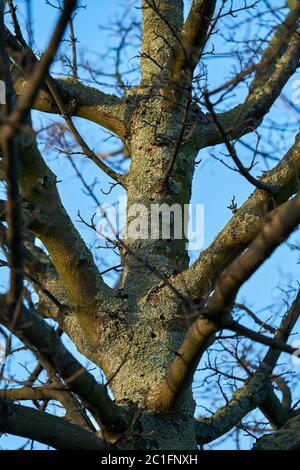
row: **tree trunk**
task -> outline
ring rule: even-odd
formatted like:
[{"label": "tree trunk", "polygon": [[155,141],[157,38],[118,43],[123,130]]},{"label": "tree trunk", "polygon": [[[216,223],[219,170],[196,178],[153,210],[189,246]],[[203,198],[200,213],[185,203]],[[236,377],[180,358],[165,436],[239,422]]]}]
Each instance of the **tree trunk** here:
[{"label": "tree trunk", "polygon": [[[179,307],[181,302],[173,295],[164,295],[162,299],[155,288],[160,281],[157,275],[145,267],[145,262],[165,276],[170,276],[187,268],[189,260],[185,236],[174,239],[174,217],[170,219],[170,236],[163,232],[162,224],[152,216],[151,208],[171,208],[179,210],[183,232],[188,220],[184,208],[190,201],[192,179],[197,152],[191,145],[181,146],[175,161],[172,174],[164,181],[167,166],[174,153],[174,143],[181,131],[183,108],[181,102],[174,113],[174,104],[167,100],[164,89],[158,89],[144,96],[141,88],[139,98],[140,102],[132,118],[130,129],[131,139],[127,142],[133,159],[126,183],[128,199],[127,210],[127,226],[123,259],[124,270],[121,283],[121,294],[128,297],[128,311],[124,320],[126,324],[124,347],[120,347],[120,333],[117,338],[118,346],[112,342],[109,347],[110,365],[107,377],[114,376],[111,386],[116,401],[120,404],[130,405],[142,412],[139,424],[143,438],[139,437],[140,443],[133,442],[133,448],[141,447],[165,449],[196,449],[196,444],[193,423],[195,406],[190,385],[186,390],[180,402],[172,413],[166,415],[144,410],[148,393],[162,382],[166,371],[170,366],[186,332],[187,323]],[[141,228],[140,238],[135,239],[132,232],[140,222]],[[151,239],[151,228],[154,233]]]}]

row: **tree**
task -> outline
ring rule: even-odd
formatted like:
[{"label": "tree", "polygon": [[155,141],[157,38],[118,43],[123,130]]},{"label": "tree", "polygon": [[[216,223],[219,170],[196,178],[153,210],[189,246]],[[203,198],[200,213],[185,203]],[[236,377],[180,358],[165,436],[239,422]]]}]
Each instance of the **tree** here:
[{"label": "tree", "polygon": [[[272,162],[272,151],[262,152],[259,141],[253,145],[256,134],[298,66],[300,57],[299,0],[272,7],[267,1],[229,2],[225,0],[193,0],[184,20],[184,0],[142,0],[138,14],[142,19],[140,65],[140,80],[132,85],[124,82],[121,71],[121,52],[133,27],[139,29],[139,21],[117,23],[121,40],[116,56],[114,77],[118,85],[118,94],[111,95],[80,81],[73,19],[76,11],[76,0],[52,2],[60,16],[48,47],[40,58],[33,52],[29,22],[29,41],[24,38],[13,1],[9,0],[1,6],[1,81],[5,83],[6,101],[1,106],[1,178],[5,181],[7,198],[0,206],[3,265],[10,268],[9,290],[0,296],[0,316],[7,354],[13,356],[12,343],[17,337],[36,359],[36,367],[25,380],[8,383],[2,366],[2,387],[0,393],[0,427],[2,432],[35,440],[58,449],[104,449],[108,446],[120,449],[193,449],[214,441],[232,430],[264,433],[266,428],[258,417],[252,428],[242,424],[246,416],[259,409],[274,432],[257,441],[255,448],[300,448],[299,413],[290,400],[291,391],[282,373],[274,371],[282,354],[298,355],[290,340],[300,314],[300,297],[297,291],[284,316],[276,315],[271,323],[255,315],[248,306],[237,303],[237,295],[242,286],[298,227],[300,220],[300,196],[297,192],[300,163],[300,134],[285,155],[260,177],[253,176],[253,168],[259,158]],[[76,165],[76,153],[89,160],[115,182],[127,191],[127,229],[123,238],[112,226],[113,236],[105,241],[119,251],[122,272],[115,288],[105,283],[94,258],[61,202],[57,179],[42,156],[30,115],[32,109],[61,116],[58,151],[65,154],[85,189],[99,206],[97,196]],[[235,170],[254,187],[254,191],[239,209],[232,200],[232,218],[190,267],[188,258],[185,207],[191,200],[192,182],[198,153],[221,144],[226,151],[221,160]],[[240,69],[226,82],[214,89],[209,85],[205,64],[206,56],[214,59],[213,40],[224,33],[227,20],[251,23],[257,10],[266,25],[261,37],[246,40],[244,58],[235,53]],[[222,391],[222,377],[232,380],[236,389],[231,397],[210,416],[195,418],[195,403],[192,392],[192,380],[198,367],[204,363],[203,355],[207,361],[204,368],[216,377]],[[114,154],[98,155],[82,137],[74,117],[91,121],[108,130],[121,141],[125,162],[130,158],[129,171],[115,169]],[[71,67],[71,77],[54,79],[49,70],[68,26],[73,55],[71,60],[64,59],[64,70]],[[105,374],[106,382],[101,384],[67,347],[65,337],[72,341],[77,350]],[[57,416],[45,410],[50,402],[59,403],[65,411],[65,416]],[[235,366],[219,363],[217,345],[235,361]],[[250,166],[245,165],[238,154],[242,144],[253,156]],[[79,214],[80,220],[94,232],[98,230],[93,218],[88,222]],[[239,89],[247,84],[245,99],[238,103]],[[47,384],[35,385],[42,373],[47,374]],[[235,342],[234,350],[227,348],[226,337]],[[103,210],[102,219],[110,225],[108,216]],[[247,135],[252,138],[251,144],[242,138]],[[283,399],[279,398],[276,387],[283,393]],[[11,16],[3,14],[7,5]],[[174,235],[179,225],[181,236]]]}]

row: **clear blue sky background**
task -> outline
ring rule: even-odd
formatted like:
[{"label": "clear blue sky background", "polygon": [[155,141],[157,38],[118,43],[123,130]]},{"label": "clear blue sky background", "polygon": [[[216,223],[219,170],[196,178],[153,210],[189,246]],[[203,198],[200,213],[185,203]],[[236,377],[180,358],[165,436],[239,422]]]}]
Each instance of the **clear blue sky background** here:
[{"label": "clear blue sky background", "polygon": [[[239,207],[254,190],[241,176],[212,159],[210,153],[219,154],[216,149],[209,149],[199,156],[202,160],[195,173],[193,188],[192,204],[203,203],[205,207],[205,248],[209,244],[231,216],[231,212],[227,207],[235,195]],[[298,256],[284,245],[276,253],[245,285],[240,291],[238,300],[245,303],[257,312],[274,304],[282,307],[282,302],[285,298],[279,288],[285,290],[291,285],[295,286],[298,278]],[[81,4],[86,4],[87,8],[79,12],[75,22],[76,34],[80,41],[78,45],[80,55],[87,57],[98,67],[105,67],[104,62],[100,57],[114,41],[107,31],[100,30],[99,25],[109,25],[111,21],[124,11],[124,5],[131,5],[130,1],[109,0],[87,0]],[[52,151],[46,153],[47,161],[61,182],[59,186],[62,199],[71,217],[87,242],[91,243],[95,237],[82,225],[77,222],[78,209],[87,220],[91,217],[95,209],[92,201],[84,195],[80,183],[71,170],[70,166],[64,157]],[[57,16],[56,11],[46,5],[43,0],[32,0],[34,32],[34,38],[40,50],[46,45]],[[77,158],[84,175],[90,183],[96,178],[100,181],[96,189],[101,202],[114,202],[123,191],[116,187],[110,196],[104,196],[99,189],[109,190],[109,178],[92,164]],[[106,139],[107,135],[96,125],[77,120],[84,135],[91,147],[100,152],[118,147],[118,143]],[[230,78],[232,70],[230,60],[217,58],[213,60],[207,60],[209,84],[212,88]],[[273,119],[278,123],[292,117],[291,112],[279,99],[271,114]],[[277,156],[283,156],[285,151],[294,139],[292,135],[274,142],[278,152]],[[1,448],[15,448],[24,441],[14,437],[3,437],[0,441]],[[217,54],[225,52],[231,45],[220,36],[215,36],[213,40]],[[245,162],[249,161],[249,153],[242,147],[238,147],[240,156]],[[46,122],[40,113],[34,113],[35,124],[38,129],[40,122]],[[262,163],[252,171],[258,176],[266,167]],[[15,2],[20,5],[19,13],[25,16],[24,1]],[[235,445],[230,441],[220,444],[221,448],[231,448]],[[249,439],[242,439],[241,444],[242,448],[250,447]],[[291,81],[285,89],[285,94],[291,98]],[[214,409],[213,399],[204,402],[209,409]],[[22,373],[22,369],[14,362],[12,366],[15,372]],[[242,89],[236,97],[236,103],[242,99],[244,92]],[[200,404],[201,389],[196,388],[195,394]],[[274,0],[271,6],[282,5],[282,1]],[[267,136],[267,130],[262,126],[260,131],[263,136]],[[132,67],[137,59],[127,61],[128,67]],[[60,65],[53,65],[53,71],[60,72]],[[1,271],[1,284],[5,284],[4,271]],[[19,363],[23,362],[24,356],[20,353],[17,358]],[[281,360],[290,366],[288,358],[283,355]],[[191,253],[191,260],[195,259],[199,253]],[[241,35],[242,40],[247,33],[246,29]],[[296,233],[293,237],[294,241],[299,238]],[[238,19],[246,18],[242,13]],[[132,57],[139,51],[132,51]],[[196,381],[196,386],[200,379],[200,374]],[[113,264],[115,260],[111,259],[109,264]],[[62,48],[67,49],[67,43]],[[298,374],[298,368],[293,371]],[[204,412],[199,407],[198,412]],[[237,1],[236,5],[244,2]],[[136,10],[137,17],[140,10]],[[95,249],[94,256],[98,255]],[[300,339],[296,334],[295,339]]]}]

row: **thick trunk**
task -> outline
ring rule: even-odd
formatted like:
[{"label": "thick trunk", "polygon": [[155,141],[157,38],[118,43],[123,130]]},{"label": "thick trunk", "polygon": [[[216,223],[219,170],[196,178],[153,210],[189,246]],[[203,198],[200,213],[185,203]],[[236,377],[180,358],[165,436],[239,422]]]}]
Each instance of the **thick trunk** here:
[{"label": "thick trunk", "polygon": [[197,444],[195,439],[194,424],[193,418],[190,414],[185,414],[181,412],[181,413],[168,416],[164,416],[145,413],[142,415],[136,428],[139,433],[132,433],[127,442],[123,441],[126,447],[134,449],[171,450],[197,450]]},{"label": "thick trunk", "polygon": [[[177,316],[183,314],[180,300],[173,296],[164,295],[164,299],[156,298],[155,288],[162,280],[151,271],[152,267],[166,277],[187,268],[189,262],[184,226],[188,222],[184,208],[190,201],[192,180],[196,151],[188,144],[180,143],[171,175],[165,181],[165,173],[169,162],[174,156],[175,143],[181,131],[182,123],[183,105],[177,106],[174,112],[174,104],[166,99],[163,90],[157,90],[150,96],[142,96],[131,125],[131,139],[128,143],[133,158],[127,184],[127,231],[125,239],[126,248],[122,252],[124,271],[121,283],[121,293],[128,296],[128,311],[124,320],[124,340],[122,345],[122,333],[110,336],[105,348],[108,352],[105,359],[107,377],[114,376],[110,383],[116,402],[132,407],[142,414],[136,427],[141,437],[136,441],[134,432],[131,436],[133,448],[142,447],[166,449],[195,449],[196,445],[193,421],[195,405],[190,387],[183,392],[180,402],[172,414],[161,414],[146,410],[146,398],[150,391],[162,381],[184,337],[188,322],[178,320]],[[170,220],[170,234],[166,234],[162,225],[153,216],[153,209],[165,203],[166,216],[169,216],[167,208],[178,210]],[[181,225],[181,234],[174,234],[174,225]],[[103,344],[100,351],[103,358]],[[135,238],[137,231],[141,235]]]},{"label": "thick trunk", "polygon": [[[147,302],[142,302],[141,309],[137,311],[131,310],[128,314],[126,319],[128,326],[123,345],[119,335],[118,340],[107,343],[106,368],[106,374],[108,378],[113,377],[110,383],[111,390],[117,403],[130,409],[140,416],[132,433],[129,434],[129,443],[125,440],[124,445],[135,448],[184,449],[196,449],[196,444],[193,424],[195,405],[192,395],[191,386],[184,391],[178,404],[172,413],[164,413],[147,410],[146,400],[149,392],[161,382],[174,357],[174,351],[178,350],[184,335],[182,330],[170,327],[171,322],[166,321],[178,307],[167,304],[158,310]],[[103,348],[100,356],[103,361]],[[113,440],[120,436],[111,436]]]},{"label": "thick trunk", "polygon": [[[184,109],[186,97],[182,97],[179,104],[170,95],[170,91],[163,88],[154,90],[150,95],[140,96],[140,103],[133,116],[130,132],[131,138],[128,144],[130,148],[132,159],[131,166],[127,181],[127,230],[125,242],[129,250],[124,250],[123,262],[124,266],[124,272],[122,280],[122,287],[135,291],[135,295],[140,298],[152,287],[156,285],[160,280],[149,268],[153,267],[163,275],[171,275],[188,267],[189,259],[187,249],[186,229],[188,222],[188,205],[190,201],[192,180],[196,155],[195,149],[188,143],[183,145],[184,136],[177,147],[177,141],[181,133],[187,135],[189,128],[187,120],[183,122]],[[174,165],[167,176],[169,161],[174,161]],[[138,257],[148,264],[148,270],[145,263],[138,262]]]}]

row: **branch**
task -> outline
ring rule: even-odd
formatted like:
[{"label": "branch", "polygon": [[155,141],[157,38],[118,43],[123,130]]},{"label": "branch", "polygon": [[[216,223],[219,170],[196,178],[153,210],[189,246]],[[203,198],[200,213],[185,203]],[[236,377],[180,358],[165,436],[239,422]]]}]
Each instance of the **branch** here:
[{"label": "branch", "polygon": [[[97,321],[93,325],[93,332],[98,339],[96,346],[87,344],[86,332],[82,330],[81,326],[82,320],[78,314],[78,309],[68,303],[68,297],[55,268],[50,259],[40,248],[34,245],[29,237],[25,240],[24,264],[25,268],[24,277],[28,279],[35,289],[39,296],[39,300],[35,307],[35,311],[41,316],[45,318],[51,318],[55,320],[63,331],[69,336],[76,346],[79,351],[88,357],[91,361],[96,362],[110,377],[111,373],[111,369],[107,369],[107,356],[102,344],[102,336],[106,331],[101,324],[104,318],[97,317]],[[114,300],[106,297],[97,308],[105,315],[107,311],[112,325],[112,317],[109,313],[110,310],[113,316],[116,311],[113,306]],[[5,227],[0,226],[0,239],[3,238],[5,245]],[[92,305],[83,308],[85,313],[90,313],[94,315]],[[106,306],[105,302],[108,302],[109,311],[105,310]],[[29,213],[28,215],[29,219],[35,216]],[[100,292],[95,293],[99,296]]]},{"label": "branch", "polygon": [[0,137],[8,140],[14,136],[21,125],[25,123],[28,114],[36,98],[39,89],[43,80],[47,74],[50,66],[58,49],[70,16],[76,4],[76,0],[65,0],[63,9],[48,46],[42,58],[35,68],[20,97],[19,101],[3,126]]},{"label": "branch", "polygon": [[[300,224],[300,192],[298,195],[276,210],[269,222],[265,223],[259,234],[242,255],[233,261],[230,265],[221,275],[216,285],[213,293],[209,298],[205,309],[199,312],[200,316],[189,328],[185,338],[174,360],[167,373],[164,381],[154,390],[150,393],[148,401],[150,408],[167,410],[173,407],[177,400],[180,393],[190,380],[204,351],[213,339],[213,334],[217,331],[232,325],[231,312],[238,290],[290,234]],[[282,350],[287,349],[283,343]],[[276,343],[272,341],[272,348]]]},{"label": "branch", "polygon": [[[287,341],[300,316],[300,290],[287,314],[283,319],[275,334],[275,338],[283,343]],[[274,398],[270,397],[269,393],[265,400],[261,404],[260,409],[269,420],[272,426],[275,428],[281,427],[287,421],[285,420],[287,407],[285,403],[285,397],[283,396],[282,406],[280,407]],[[273,371],[280,357],[281,351],[270,348],[264,358],[260,367],[262,369]],[[289,388],[285,393],[289,394]]]},{"label": "branch", "polygon": [[14,404],[8,401],[0,399],[0,429],[2,433],[6,433],[31,439],[52,447],[59,450],[103,450],[107,449],[107,444],[92,433],[63,419],[44,412],[41,412],[34,409]]},{"label": "branch", "polygon": [[[113,132],[121,138],[125,138],[126,132],[126,118],[127,108],[126,104],[115,95],[106,94],[95,88],[87,86],[72,78],[60,78],[55,80],[55,85],[60,92],[63,102],[67,109],[71,110],[71,115],[83,118],[96,123],[105,128]],[[33,104],[33,108],[40,111],[50,113],[59,114],[59,111],[49,91],[45,88],[41,88]],[[16,94],[21,96],[28,80],[15,66],[12,70],[12,77]]]},{"label": "branch", "polygon": [[104,172],[110,177],[116,181],[124,186],[123,182],[124,178],[118,173],[106,165],[94,152],[88,145],[79,132],[72,119],[69,115],[58,91],[55,85],[55,81],[50,76],[46,81],[47,86],[61,114],[64,118],[67,125],[74,138],[77,143],[81,148],[84,154],[89,158]]},{"label": "branch", "polygon": [[235,257],[245,249],[258,233],[264,222],[266,215],[278,205],[290,198],[296,192],[298,185],[298,177],[300,170],[300,132],[296,138],[294,144],[284,157],[274,168],[263,175],[260,180],[270,186],[279,188],[277,194],[273,196],[267,191],[256,190],[242,206],[237,211],[207,249],[201,252],[199,259],[195,262],[193,266],[176,276],[172,281],[177,288],[188,289],[189,294],[194,298],[199,299],[211,291],[217,277]]},{"label": "branch", "polygon": [[[300,30],[298,26],[300,14],[300,9],[295,9],[288,14],[284,23],[278,26],[267,48],[262,56],[260,64],[254,66],[248,73],[254,70],[258,70],[250,87],[250,91],[244,103],[239,105],[231,110],[218,115],[218,121],[230,139],[235,139],[255,130],[260,124],[280,94],[285,85],[298,68],[300,56]],[[223,143],[223,139],[215,129],[213,120],[209,119],[205,122],[199,123],[198,134],[194,136],[200,148],[202,148]],[[233,85],[237,79],[235,77]],[[227,85],[232,86],[231,82]]]},{"label": "branch", "polygon": [[[31,231],[24,229],[24,270],[22,274],[33,286],[39,295],[39,305],[45,303],[45,310],[48,307],[51,312],[50,317],[59,321],[61,309],[66,308],[67,302],[67,296],[62,286],[57,273],[48,255],[40,248],[33,243]],[[0,228],[0,239],[3,246],[7,247],[7,230],[1,223]],[[5,213],[6,201],[0,200],[0,220],[5,220]],[[26,207],[22,206],[23,211],[31,219],[32,213],[28,213]],[[8,266],[10,265],[1,259],[0,266]]]},{"label": "branch", "polygon": [[[6,182],[7,201],[6,204],[6,221],[8,225],[7,239],[9,263],[11,268],[10,275],[9,304],[16,305],[22,294],[23,284],[23,277],[20,272],[23,268],[23,224],[20,203],[21,201],[19,187],[19,157],[15,143],[11,137],[0,138],[0,145],[3,168],[3,178]],[[5,82],[5,99],[6,105],[1,104],[0,109],[0,116],[1,120],[0,127],[0,136],[2,133],[4,125],[13,108],[13,97],[14,93],[11,81],[9,66],[9,60],[5,48],[3,31],[4,25],[4,4],[2,3],[0,7],[0,78]]]},{"label": "branch", "polygon": [[56,377],[51,372],[51,384],[41,387],[35,387],[27,385],[19,388],[6,388],[0,389],[0,399],[11,401],[33,401],[36,405],[38,401],[43,401],[42,407],[43,406],[53,400],[60,403],[66,412],[64,418],[72,423],[89,430],[95,431],[95,428],[89,419],[82,405],[70,390],[62,383],[60,379]]},{"label": "branch", "polygon": [[171,2],[164,0],[142,0],[143,24],[143,34],[141,60],[142,79],[143,83],[151,83],[154,79],[158,77],[161,72],[166,66],[174,50],[177,46],[181,28],[183,23],[183,4],[182,0],[174,0]]},{"label": "branch", "polygon": [[[212,441],[225,434],[238,424],[246,415],[258,407],[268,419],[273,427],[282,427],[294,414],[291,409],[281,404],[271,387],[271,382],[269,378],[278,361],[281,354],[282,350],[270,347],[260,365],[254,375],[247,380],[244,386],[236,391],[229,403],[220,409],[209,418],[199,418],[195,423],[195,430],[198,445],[204,444]],[[300,312],[300,290],[298,293],[291,307],[276,331],[274,338],[284,343],[288,339],[299,318]],[[276,377],[272,379],[276,381]]]},{"label": "branch", "polygon": [[236,426],[247,414],[256,409],[267,394],[267,384],[265,376],[261,373],[258,373],[246,381],[245,385],[234,393],[228,404],[222,407],[210,417],[206,418],[200,418],[195,421],[195,426],[196,440],[198,445],[202,445],[211,442],[224,435]]},{"label": "branch", "polygon": [[208,29],[213,16],[216,4],[216,0],[193,0],[188,16],[183,26],[174,56],[173,61],[170,67],[172,75],[178,80],[178,76],[188,74],[190,79],[206,44]]},{"label": "branch", "polygon": [[77,38],[75,34],[74,25],[74,17],[71,17],[69,21],[70,37],[71,46],[72,50],[72,74],[74,79],[78,80],[78,72],[77,53]]},{"label": "branch", "polygon": [[17,304],[22,291],[22,283],[23,279],[22,272],[23,263],[22,236],[22,220],[20,206],[19,183],[19,159],[16,153],[14,138],[20,128],[25,122],[42,81],[46,75],[50,65],[56,53],[59,46],[72,11],[76,4],[76,0],[65,0],[64,6],[49,44],[41,60],[34,70],[18,102],[14,107],[12,106],[13,94],[10,84],[10,78],[8,66],[5,54],[2,55],[3,25],[2,6],[1,10],[1,61],[4,65],[5,69],[5,82],[9,88],[7,110],[7,115],[1,127],[0,138],[5,165],[4,165],[6,177],[8,197],[7,210],[8,234],[9,255],[11,268],[10,277],[11,281],[8,301],[12,306]]},{"label": "branch", "polygon": [[204,97],[205,101],[208,111],[209,111],[217,130],[219,133],[228,151],[238,170],[242,176],[244,176],[247,181],[258,189],[269,191],[274,194],[277,190],[277,189],[271,187],[262,181],[257,179],[251,175],[249,171],[243,164],[239,158],[236,151],[234,146],[231,142],[227,136],[225,131],[220,123],[212,105],[209,99],[209,97],[205,92]]},{"label": "branch", "polygon": [[228,324],[225,328],[231,331],[234,331],[239,336],[245,337],[254,341],[255,342],[269,346],[273,349],[281,352],[285,352],[292,355],[297,352],[297,348],[294,348],[282,342],[262,334],[244,326],[235,321]]},{"label": "branch", "polygon": [[[283,408],[277,397],[272,390],[270,382],[264,373],[258,372],[246,381],[245,385],[235,392],[229,402],[210,417],[206,418],[198,418],[195,422],[196,444],[201,445],[209,443],[224,435],[240,423],[243,418],[258,407],[262,409],[264,402],[269,401],[269,407],[273,404],[272,417],[276,412],[276,418],[279,419],[282,427],[295,414]],[[266,410],[262,410],[264,414]]]},{"label": "branch", "polygon": [[240,310],[242,310],[247,313],[250,318],[258,325],[264,330],[266,330],[274,334],[276,333],[276,328],[275,328],[271,326],[267,323],[262,320],[251,310],[245,305],[243,304],[235,303],[235,307],[236,307]]},{"label": "branch", "polygon": [[37,235],[46,247],[68,297],[69,304],[74,307],[80,326],[90,346],[99,345],[99,332],[95,327],[95,313],[106,312],[117,312],[122,306],[122,302],[116,298],[115,292],[104,283],[91,254],[64,208],[61,202],[56,186],[56,177],[46,165],[31,134],[22,134],[18,140],[19,150],[22,164],[21,175],[21,182],[22,195],[29,203],[32,209],[33,216],[28,228]]},{"label": "branch", "polygon": [[51,400],[62,401],[62,395],[70,392],[66,389],[60,388],[56,385],[56,388],[49,386],[40,387],[36,387],[24,386],[25,387],[6,389],[7,388],[0,389],[0,400],[3,399],[10,401],[32,401]]},{"label": "branch", "polygon": [[222,273],[216,285],[213,295],[209,298],[207,308],[209,318],[213,318],[215,315],[219,318],[222,313],[226,314],[232,309],[233,303],[239,289],[252,275],[271,255],[279,245],[283,243],[287,238],[297,227],[300,222],[300,192],[295,197],[276,209],[263,226],[258,235],[243,254],[231,263],[229,267]]},{"label": "branch", "polygon": [[[23,274],[32,284],[39,294],[39,301],[36,307],[38,314],[44,317],[55,319],[59,324],[61,329],[69,335],[80,351],[85,344],[85,352],[93,361],[94,357],[92,351],[86,352],[86,341],[81,331],[73,311],[67,305],[67,300],[66,295],[62,287],[55,269],[47,255],[38,247],[34,245],[29,237],[24,244],[26,244],[24,262],[26,270]],[[66,410],[66,418],[75,424],[91,428],[90,422],[83,412],[81,406],[75,397],[70,393],[65,393],[69,389],[64,389],[64,394],[56,390],[52,398],[58,399]],[[47,367],[47,371],[52,383],[55,376],[56,370]],[[41,390],[42,397],[45,391],[51,394],[54,388],[51,388],[51,393],[48,389]],[[2,227],[0,227],[0,234],[5,241],[5,231],[2,236]],[[12,393],[23,393],[23,390],[17,391],[13,390]],[[98,420],[98,411],[95,418]],[[11,395],[7,399],[13,399]],[[0,265],[5,263],[0,261]]]},{"label": "branch", "polygon": [[81,398],[81,399],[106,428],[113,430],[121,428],[121,430],[127,429],[128,424],[121,410],[109,397],[105,386],[98,384],[92,374],[85,370],[82,366],[65,347],[53,328],[49,325],[33,311],[29,310],[22,306],[17,316],[11,313],[7,310],[5,296],[0,296],[0,322],[22,341],[30,347],[36,349],[44,360],[59,373],[68,387]]},{"label": "branch", "polygon": [[[67,125],[75,140],[82,150],[84,154],[94,162],[98,167],[112,178],[122,184],[122,176],[110,168],[95,154],[82,137],[74,123],[70,115],[70,111],[64,103],[59,89],[57,86],[57,82],[48,74],[45,80],[48,89],[60,114],[64,118]],[[7,29],[6,32],[6,36],[7,40],[13,49],[14,60],[15,60],[21,70],[26,74],[26,70],[30,69],[34,63],[35,67],[39,62],[31,49],[27,45],[21,34],[20,28],[15,15],[14,16],[14,23],[17,29],[19,41],[21,41],[22,47],[20,47],[19,43],[11,34]],[[31,65],[29,68],[28,63],[25,67],[26,61],[24,61],[24,55],[28,55]]]},{"label": "branch", "polygon": [[255,450],[300,450],[300,417],[296,416],[288,421],[281,429],[272,434],[263,436],[262,438],[258,439],[253,448]]}]

